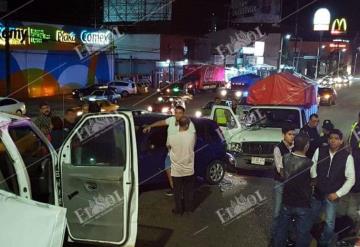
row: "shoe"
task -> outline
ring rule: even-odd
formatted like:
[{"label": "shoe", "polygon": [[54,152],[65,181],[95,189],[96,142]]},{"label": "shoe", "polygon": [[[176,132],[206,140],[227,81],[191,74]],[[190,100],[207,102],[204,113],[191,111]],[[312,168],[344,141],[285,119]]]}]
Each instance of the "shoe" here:
[{"label": "shoe", "polygon": [[291,247],[295,246],[296,243],[290,239],[287,239],[286,241],[286,245],[287,247]]},{"label": "shoe", "polygon": [[174,196],[174,193],[172,189],[168,191],[164,194],[167,196]]}]

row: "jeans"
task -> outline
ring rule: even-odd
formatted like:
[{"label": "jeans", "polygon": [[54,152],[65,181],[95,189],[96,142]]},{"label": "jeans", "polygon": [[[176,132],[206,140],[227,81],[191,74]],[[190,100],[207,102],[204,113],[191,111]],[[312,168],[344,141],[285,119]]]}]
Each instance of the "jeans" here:
[{"label": "jeans", "polygon": [[334,202],[327,200],[329,199],[324,199],[320,200],[313,198],[311,207],[312,209],[312,219],[313,223],[318,219],[323,208],[325,211],[325,224],[324,229],[320,237],[320,239],[318,243],[318,246],[331,246],[331,243],[335,241],[334,236],[335,223],[336,215],[336,210],[338,202]]},{"label": "jeans", "polygon": [[310,230],[312,225],[311,214],[312,213],[311,208],[303,208],[283,206],[280,212],[277,229],[276,229],[274,241],[274,247],[285,247],[287,238],[289,225],[293,224],[292,223],[292,219],[295,218],[296,226],[296,247],[309,247],[311,239]]},{"label": "jeans", "polygon": [[[195,177],[193,174],[192,176],[176,177],[172,177],[174,185],[174,191],[175,207],[175,211],[179,213],[188,212],[194,211],[193,210],[193,203],[194,183]],[[183,205],[183,200],[181,199],[184,199],[184,203]]]},{"label": "jeans", "polygon": [[279,219],[280,211],[281,211],[282,203],[283,187],[284,187],[283,183],[276,181],[275,182],[273,193],[274,202],[273,207],[273,216],[271,230],[271,237],[274,238],[276,231]]}]

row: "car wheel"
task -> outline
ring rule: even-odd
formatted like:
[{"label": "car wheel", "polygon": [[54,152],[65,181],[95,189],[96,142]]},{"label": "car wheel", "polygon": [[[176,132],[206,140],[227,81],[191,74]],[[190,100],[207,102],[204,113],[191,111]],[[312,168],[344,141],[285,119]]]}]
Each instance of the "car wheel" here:
[{"label": "car wheel", "polygon": [[209,184],[213,185],[217,184],[223,179],[225,172],[225,168],[223,162],[222,162],[218,160],[214,160],[216,161],[212,161],[208,166],[206,170],[206,179]]},{"label": "car wheel", "polygon": [[22,112],[19,108],[16,112],[17,115],[22,115]]},{"label": "car wheel", "polygon": [[336,101],[334,100],[332,100],[332,105],[336,105]]},{"label": "car wheel", "polygon": [[129,94],[127,91],[123,91],[121,94],[123,97],[127,97]]}]

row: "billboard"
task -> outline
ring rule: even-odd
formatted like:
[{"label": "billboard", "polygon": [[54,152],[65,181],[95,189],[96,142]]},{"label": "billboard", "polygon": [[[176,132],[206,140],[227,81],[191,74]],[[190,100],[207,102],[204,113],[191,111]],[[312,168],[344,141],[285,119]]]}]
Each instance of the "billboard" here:
[{"label": "billboard", "polygon": [[280,21],[281,15],[281,0],[231,0],[231,18],[233,24],[244,23],[276,23]]}]

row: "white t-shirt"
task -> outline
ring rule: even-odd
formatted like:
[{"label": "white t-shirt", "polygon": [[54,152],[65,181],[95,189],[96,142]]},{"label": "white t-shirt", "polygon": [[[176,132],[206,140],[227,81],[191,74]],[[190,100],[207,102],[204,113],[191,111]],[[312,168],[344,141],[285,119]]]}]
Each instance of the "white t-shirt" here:
[{"label": "white t-shirt", "polygon": [[[170,117],[165,120],[167,125],[168,125],[167,134],[167,143],[168,145],[169,136],[179,133],[179,126],[176,122],[176,120],[175,116],[171,116],[173,117]],[[192,122],[190,120],[190,124],[189,127],[187,131],[191,132],[192,133],[196,133],[195,127],[194,126]]]},{"label": "white t-shirt", "polygon": [[170,147],[169,151],[171,163],[171,176],[176,177],[190,176],[194,174],[194,159],[195,155],[194,152],[195,142],[196,136],[194,132],[188,131],[181,131],[168,137],[168,144]]}]

